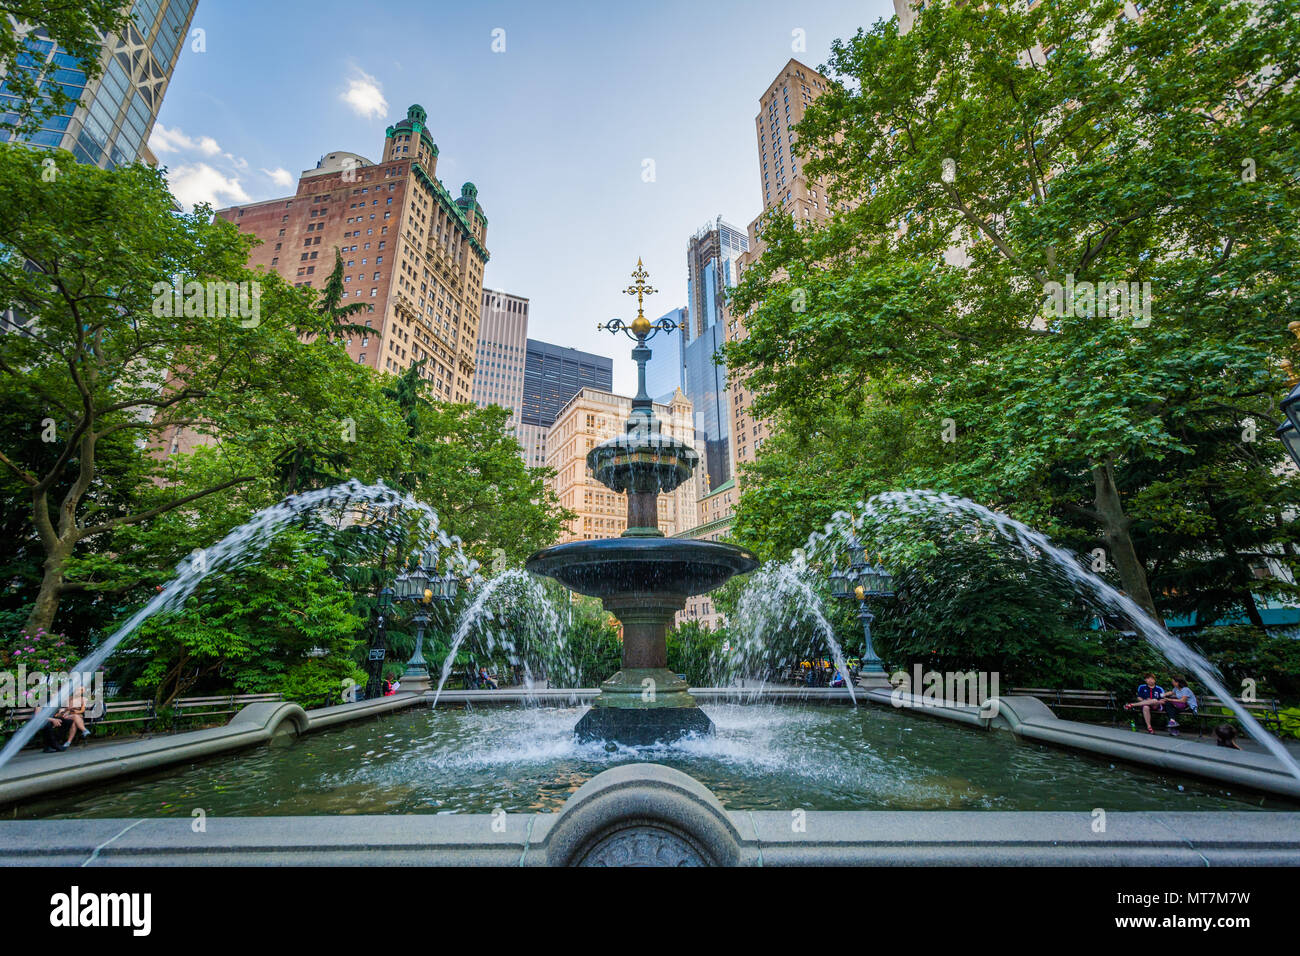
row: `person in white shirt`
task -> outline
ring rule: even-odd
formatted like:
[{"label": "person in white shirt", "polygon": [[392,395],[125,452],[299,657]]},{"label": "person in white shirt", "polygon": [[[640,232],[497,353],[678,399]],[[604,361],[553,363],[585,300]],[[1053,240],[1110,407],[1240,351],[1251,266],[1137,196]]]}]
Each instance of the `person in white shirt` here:
[{"label": "person in white shirt", "polygon": [[1163,710],[1168,719],[1167,728],[1171,734],[1177,736],[1179,724],[1176,716],[1182,714],[1194,714],[1198,706],[1197,698],[1188,686],[1185,677],[1172,677],[1173,689],[1165,694]]}]

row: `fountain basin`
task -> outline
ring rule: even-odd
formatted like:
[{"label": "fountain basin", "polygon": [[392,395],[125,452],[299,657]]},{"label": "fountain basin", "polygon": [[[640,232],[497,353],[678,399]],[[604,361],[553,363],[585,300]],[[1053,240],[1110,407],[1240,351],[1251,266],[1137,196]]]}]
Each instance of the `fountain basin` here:
[{"label": "fountain basin", "polygon": [[601,598],[604,605],[623,625],[622,668],[600,686],[600,694],[574,729],[580,740],[611,740],[629,746],[643,746],[714,733],[713,723],[696,705],[686,683],[666,667],[666,632],[676,613],[683,609],[688,597],[715,589],[736,574],[755,570],[759,561],[749,552],[737,546],[708,541],[654,537],[626,537],[570,542],[539,551],[528,559],[525,567],[532,573],[549,576],[575,592]]},{"label": "fountain basin", "polygon": [[[116,777],[102,780],[82,769],[74,784],[5,807],[5,818],[175,818],[189,828],[192,808],[202,806],[211,817],[323,816],[337,820],[340,814],[490,814],[498,805],[511,814],[558,812],[572,792],[605,769],[650,760],[686,772],[716,793],[728,811],[783,811],[787,834],[793,806],[811,810],[1014,811],[1079,812],[1082,839],[1095,838],[1088,815],[1095,806],[1111,811],[1244,811],[1297,810],[1296,798],[1251,791],[1247,786],[1186,776],[1154,761],[1138,768],[1104,755],[1073,753],[1007,732],[987,731],[889,705],[852,708],[840,700],[737,703],[737,689],[697,690],[717,732],[644,750],[576,739],[571,730],[583,708],[557,700],[541,707],[509,702],[507,693],[471,692],[473,706],[409,707],[388,697],[389,712],[377,713],[360,704],[309,712],[313,726],[336,711],[368,712],[372,718],[331,725],[302,736],[287,735],[271,746],[252,747],[156,766],[129,756],[114,761]],[[1263,756],[1227,750],[1227,758],[1245,768]],[[156,738],[179,751],[189,734]],[[32,754],[34,766],[53,771],[49,756]],[[1207,764],[1226,752],[1206,742]],[[1277,775],[1259,773],[1259,785],[1271,788]],[[95,746],[65,754],[94,757]],[[137,748],[156,741],[146,741],[104,746]],[[805,694],[806,689],[786,688],[782,693]],[[1148,735],[1130,734],[1140,746]]]},{"label": "fountain basin", "polygon": [[569,589],[585,595],[603,598],[633,597],[637,595],[669,595],[683,599],[714,590],[735,575],[755,570],[760,562],[752,553],[734,545],[694,539],[625,537],[569,542],[541,550],[527,560],[526,567],[531,573],[552,577]]},{"label": "fountain basin", "polygon": [[617,492],[656,493],[669,493],[687,480],[698,463],[699,456],[695,449],[679,439],[657,433],[636,433],[619,435],[600,444],[587,454],[587,463],[592,475],[604,485]]}]

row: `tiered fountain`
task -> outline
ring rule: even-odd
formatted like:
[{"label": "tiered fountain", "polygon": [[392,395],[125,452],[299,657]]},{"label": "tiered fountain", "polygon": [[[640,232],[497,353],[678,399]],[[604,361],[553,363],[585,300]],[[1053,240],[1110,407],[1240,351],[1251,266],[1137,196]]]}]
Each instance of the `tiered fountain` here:
[{"label": "tiered fountain", "polygon": [[645,285],[648,276],[639,259],[634,282],[626,291],[638,297],[638,315],[629,326],[617,318],[599,327],[616,334],[621,331],[637,342],[631,353],[638,366],[638,389],[624,432],[589,451],[586,464],[595,478],[611,490],[628,495],[628,525],[621,537],[569,542],[539,551],[528,559],[525,567],[531,572],[552,577],[572,591],[601,598],[604,605],[623,625],[622,669],[602,683],[599,695],[574,729],[581,739],[599,739],[631,746],[668,742],[690,733],[712,734],[713,723],[698,707],[686,684],[667,668],[666,637],[668,627],[689,597],[717,589],[735,574],[754,570],[759,562],[750,552],[731,545],[695,539],[667,539],[658,526],[657,495],[673,491],[690,477],[700,458],[691,444],[663,434],[646,387],[646,364],[652,353],[646,342],[660,332],[670,333],[679,326],[667,317],[652,324],[643,314],[643,296],[657,291]]}]

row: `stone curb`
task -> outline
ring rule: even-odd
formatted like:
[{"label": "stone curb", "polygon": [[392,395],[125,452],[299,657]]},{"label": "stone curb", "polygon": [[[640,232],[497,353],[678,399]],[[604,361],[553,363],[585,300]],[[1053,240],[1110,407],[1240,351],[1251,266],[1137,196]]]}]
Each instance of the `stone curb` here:
[{"label": "stone curb", "polygon": [[897,707],[901,699],[903,709],[922,715],[992,729],[1009,730],[1017,736],[1069,750],[1087,752],[1113,759],[1293,799],[1300,799],[1300,781],[1270,755],[1217,747],[1191,738],[1140,734],[1131,731],[1058,718],[1044,702],[1029,696],[997,697],[996,715],[990,719],[974,706],[951,706],[909,694],[898,695],[885,691],[868,691],[864,696],[873,703]]}]

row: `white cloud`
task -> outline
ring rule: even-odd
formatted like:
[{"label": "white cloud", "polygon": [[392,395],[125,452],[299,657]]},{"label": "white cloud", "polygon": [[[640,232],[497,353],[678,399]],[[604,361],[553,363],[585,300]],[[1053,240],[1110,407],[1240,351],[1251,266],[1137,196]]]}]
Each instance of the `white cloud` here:
[{"label": "white cloud", "polygon": [[178,128],[169,129],[161,123],[156,123],[151,133],[149,140],[150,147],[155,153],[162,152],[176,152],[182,150],[191,150],[197,147],[197,142],[185,134]]},{"label": "white cloud", "polygon": [[151,133],[149,143],[154,152],[196,152],[206,156],[222,155],[240,170],[249,168],[247,161],[224,151],[216,139],[211,136],[192,137],[184,133],[179,127],[169,128],[158,122]]},{"label": "white cloud", "polygon": [[277,186],[287,187],[293,185],[293,176],[289,171],[281,167],[270,170],[263,168],[260,171],[267,175]]},{"label": "white cloud", "polygon": [[386,116],[389,108],[378,81],[373,77],[354,67],[354,75],[348,82],[348,87],[340,96],[341,100],[360,116],[369,118]]},{"label": "white cloud", "polygon": [[206,163],[199,163],[181,166],[169,171],[168,178],[171,191],[185,206],[192,208],[199,203],[206,202],[217,208],[233,204],[251,202],[250,198],[236,177],[229,177]]}]

